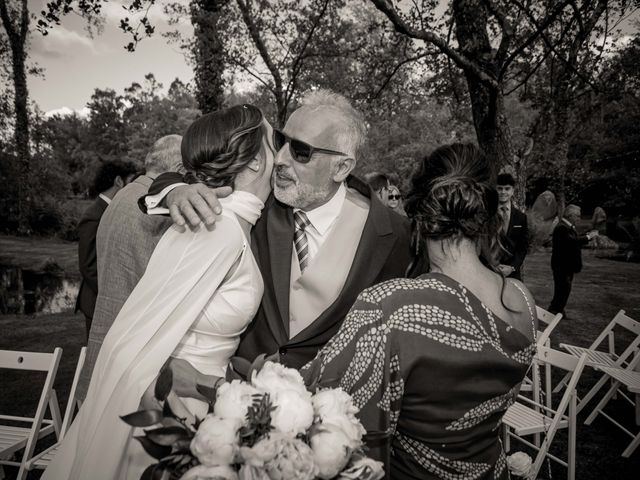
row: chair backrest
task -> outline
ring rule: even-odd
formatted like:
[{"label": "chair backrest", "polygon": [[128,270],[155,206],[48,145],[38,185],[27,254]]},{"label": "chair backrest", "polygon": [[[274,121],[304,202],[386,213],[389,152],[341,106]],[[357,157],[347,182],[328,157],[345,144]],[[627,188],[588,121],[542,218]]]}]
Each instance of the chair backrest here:
[{"label": "chair backrest", "polygon": [[565,412],[569,407],[569,416],[570,428],[575,429],[576,421],[576,387],[581,375],[587,360],[587,354],[585,353],[578,357],[559,351],[543,345],[538,345],[535,360],[543,364],[548,364],[554,367],[559,368],[571,373],[566,389],[553,415],[552,420],[546,432],[544,440],[534,462],[533,469],[536,478],[557,431],[561,421],[565,418]]},{"label": "chair backrest", "polygon": [[537,342],[540,345],[546,345],[553,331],[556,327],[562,318],[562,313],[554,314],[536,305],[536,309],[538,320],[545,324],[546,326],[542,332],[538,331]]},{"label": "chair backrest", "polygon": [[78,402],[76,398],[76,390],[85,360],[86,356],[86,347],[82,347],[80,351],[75,372],[66,407],[60,434],[60,439],[62,439],[66,433],[71,423],[76,405]]},{"label": "chair backrest", "polygon": [[[41,393],[36,412],[34,417],[29,419],[32,423],[22,460],[19,475],[22,475],[25,467],[25,462],[32,457],[43,421],[47,405],[53,393],[53,386],[62,353],[62,348],[55,348],[54,353],[47,353],[16,351],[0,350],[0,368],[20,370],[41,371],[46,371],[47,375]],[[18,418],[0,414],[0,418],[12,420]]]},{"label": "chair backrest", "polygon": [[591,350],[597,350],[600,345],[607,339],[609,343],[608,349],[611,354],[615,351],[614,336],[614,331],[617,326],[621,327],[632,333],[635,337],[623,352],[619,356],[615,364],[623,365],[632,354],[637,350],[640,345],[640,322],[636,321],[631,318],[621,308],[605,328],[594,341],[589,348]]}]

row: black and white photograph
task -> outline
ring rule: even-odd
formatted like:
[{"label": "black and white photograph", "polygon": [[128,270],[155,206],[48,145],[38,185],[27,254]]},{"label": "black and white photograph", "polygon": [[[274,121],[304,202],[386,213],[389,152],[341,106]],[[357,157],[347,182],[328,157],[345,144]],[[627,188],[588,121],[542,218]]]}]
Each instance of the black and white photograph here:
[{"label": "black and white photograph", "polygon": [[0,480],[637,480],[640,476],[640,0],[0,0]]}]

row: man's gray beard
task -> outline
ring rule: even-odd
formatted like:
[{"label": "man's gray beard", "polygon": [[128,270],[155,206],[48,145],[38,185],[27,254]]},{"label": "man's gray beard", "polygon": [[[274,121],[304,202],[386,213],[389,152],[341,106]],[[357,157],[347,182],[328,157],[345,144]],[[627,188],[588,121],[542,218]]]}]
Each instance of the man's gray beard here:
[{"label": "man's gray beard", "polygon": [[289,186],[289,188],[281,188],[275,182],[274,187],[274,194],[277,200],[284,204],[294,208],[304,209],[310,205],[318,202],[322,200],[329,201],[330,190],[297,183]]}]

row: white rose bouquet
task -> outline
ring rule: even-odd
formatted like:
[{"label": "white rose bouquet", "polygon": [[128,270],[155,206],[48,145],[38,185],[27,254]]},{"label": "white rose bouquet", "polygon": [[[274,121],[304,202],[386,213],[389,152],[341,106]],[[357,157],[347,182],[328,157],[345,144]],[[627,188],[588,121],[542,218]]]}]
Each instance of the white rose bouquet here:
[{"label": "white rose bouquet", "polygon": [[[142,410],[123,417],[130,426],[147,428],[142,436],[135,437],[157,462],[147,468],[140,479],[185,480],[330,480],[380,480],[384,475],[383,464],[365,456],[363,437],[367,433],[356,416],[358,412],[349,394],[338,388],[322,388],[317,378],[309,379],[307,385],[298,371],[269,360],[262,355],[252,364],[235,358],[227,373],[227,382],[215,388],[199,387],[200,392],[210,401],[209,414],[192,425],[172,411],[167,399],[173,383],[170,368],[163,369],[156,383],[155,396],[163,406],[163,410]],[[238,372],[245,373],[245,381]]]}]

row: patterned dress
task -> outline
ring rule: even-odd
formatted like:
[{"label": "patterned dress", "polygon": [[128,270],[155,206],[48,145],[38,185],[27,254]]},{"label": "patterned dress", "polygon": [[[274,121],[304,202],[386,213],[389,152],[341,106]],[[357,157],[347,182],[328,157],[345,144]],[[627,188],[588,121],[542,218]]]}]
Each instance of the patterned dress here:
[{"label": "patterned dress", "polygon": [[533,356],[534,306],[527,300],[532,321],[531,332],[522,333],[495,316],[483,303],[463,286],[443,274],[431,273],[415,279],[395,279],[377,285],[362,292],[340,330],[318,355],[315,361],[321,364],[321,382],[335,382],[352,395],[360,412],[358,416],[369,433],[369,455],[384,462],[388,479],[445,479],[450,480],[509,479],[500,438],[500,426],[504,412],[514,401]]}]

